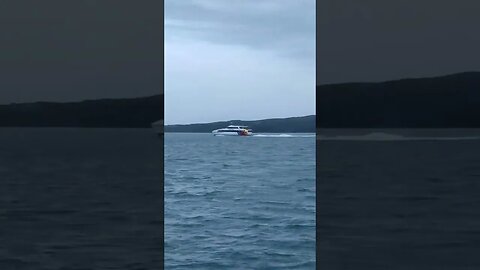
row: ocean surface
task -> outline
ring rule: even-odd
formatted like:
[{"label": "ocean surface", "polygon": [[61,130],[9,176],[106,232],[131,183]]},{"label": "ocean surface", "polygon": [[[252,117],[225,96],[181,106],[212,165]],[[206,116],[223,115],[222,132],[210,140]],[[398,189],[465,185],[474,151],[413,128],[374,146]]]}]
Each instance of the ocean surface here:
[{"label": "ocean surface", "polygon": [[162,140],[150,129],[86,129],[64,128],[0,128],[0,269],[76,270],[99,269],[119,270],[162,269],[162,246],[163,242],[162,223],[162,196],[161,176],[163,168]]},{"label": "ocean surface", "polygon": [[[165,269],[315,269],[315,235],[318,240],[317,245],[319,269],[480,269],[480,130],[473,129],[425,130],[321,130],[317,140],[311,135],[293,135],[267,134],[255,137],[214,137],[209,134],[165,134]],[[0,128],[0,269],[72,269],[162,269],[162,187],[160,178],[163,172],[162,140],[148,129]],[[318,207],[315,211],[315,143],[317,143],[317,178]],[[318,219],[318,235],[315,234],[315,213]]]},{"label": "ocean surface", "polygon": [[373,269],[446,270],[480,269],[480,129],[451,129],[447,130],[431,129],[343,130],[328,129],[321,131],[317,139],[318,243],[318,269]]},{"label": "ocean surface", "polygon": [[216,137],[208,134],[165,133],[165,269],[315,269],[315,134],[266,134],[251,137],[221,136]]}]

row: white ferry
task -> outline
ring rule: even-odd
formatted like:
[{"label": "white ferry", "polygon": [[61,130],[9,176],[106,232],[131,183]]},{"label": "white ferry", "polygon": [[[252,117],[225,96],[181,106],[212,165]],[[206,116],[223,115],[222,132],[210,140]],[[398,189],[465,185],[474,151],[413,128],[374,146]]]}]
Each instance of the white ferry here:
[{"label": "white ferry", "polygon": [[214,130],[212,132],[214,136],[222,135],[223,136],[251,136],[252,134],[252,129],[248,128],[248,126],[229,125],[228,127]]}]

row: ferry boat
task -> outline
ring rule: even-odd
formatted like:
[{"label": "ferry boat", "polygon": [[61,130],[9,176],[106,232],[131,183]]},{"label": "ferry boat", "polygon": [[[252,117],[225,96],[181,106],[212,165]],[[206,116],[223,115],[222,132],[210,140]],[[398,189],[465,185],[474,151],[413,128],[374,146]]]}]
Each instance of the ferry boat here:
[{"label": "ferry boat", "polygon": [[214,136],[220,135],[225,136],[251,136],[252,134],[252,129],[249,129],[248,126],[229,125],[228,127],[214,130],[212,132]]}]

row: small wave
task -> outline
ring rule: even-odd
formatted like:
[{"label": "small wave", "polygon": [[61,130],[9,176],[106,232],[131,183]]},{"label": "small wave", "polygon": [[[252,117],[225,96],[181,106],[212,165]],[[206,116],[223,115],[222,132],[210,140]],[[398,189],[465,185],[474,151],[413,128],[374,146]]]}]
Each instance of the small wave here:
[{"label": "small wave", "polygon": [[333,136],[329,137],[320,135],[317,139],[324,141],[448,141],[471,140],[480,140],[480,136],[473,136],[451,137],[440,137],[442,136],[434,137],[410,137],[396,134],[392,134],[379,132],[375,132],[364,135],[349,135],[351,136],[345,135]]}]

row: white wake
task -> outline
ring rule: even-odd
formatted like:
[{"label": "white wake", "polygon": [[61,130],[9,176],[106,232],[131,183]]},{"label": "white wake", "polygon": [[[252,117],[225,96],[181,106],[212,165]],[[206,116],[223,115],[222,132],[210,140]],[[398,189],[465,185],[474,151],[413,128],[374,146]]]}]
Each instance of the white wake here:
[{"label": "white wake", "polygon": [[253,134],[252,137],[261,137],[278,138],[312,138],[316,136],[315,134]]},{"label": "white wake", "polygon": [[480,136],[468,136],[454,137],[440,136],[436,137],[428,136],[423,137],[417,136],[405,136],[394,134],[385,133],[379,132],[375,132],[364,135],[348,135],[340,136],[342,135],[334,136],[324,136],[320,135],[317,140],[328,141],[447,141],[470,140],[480,140]]}]

